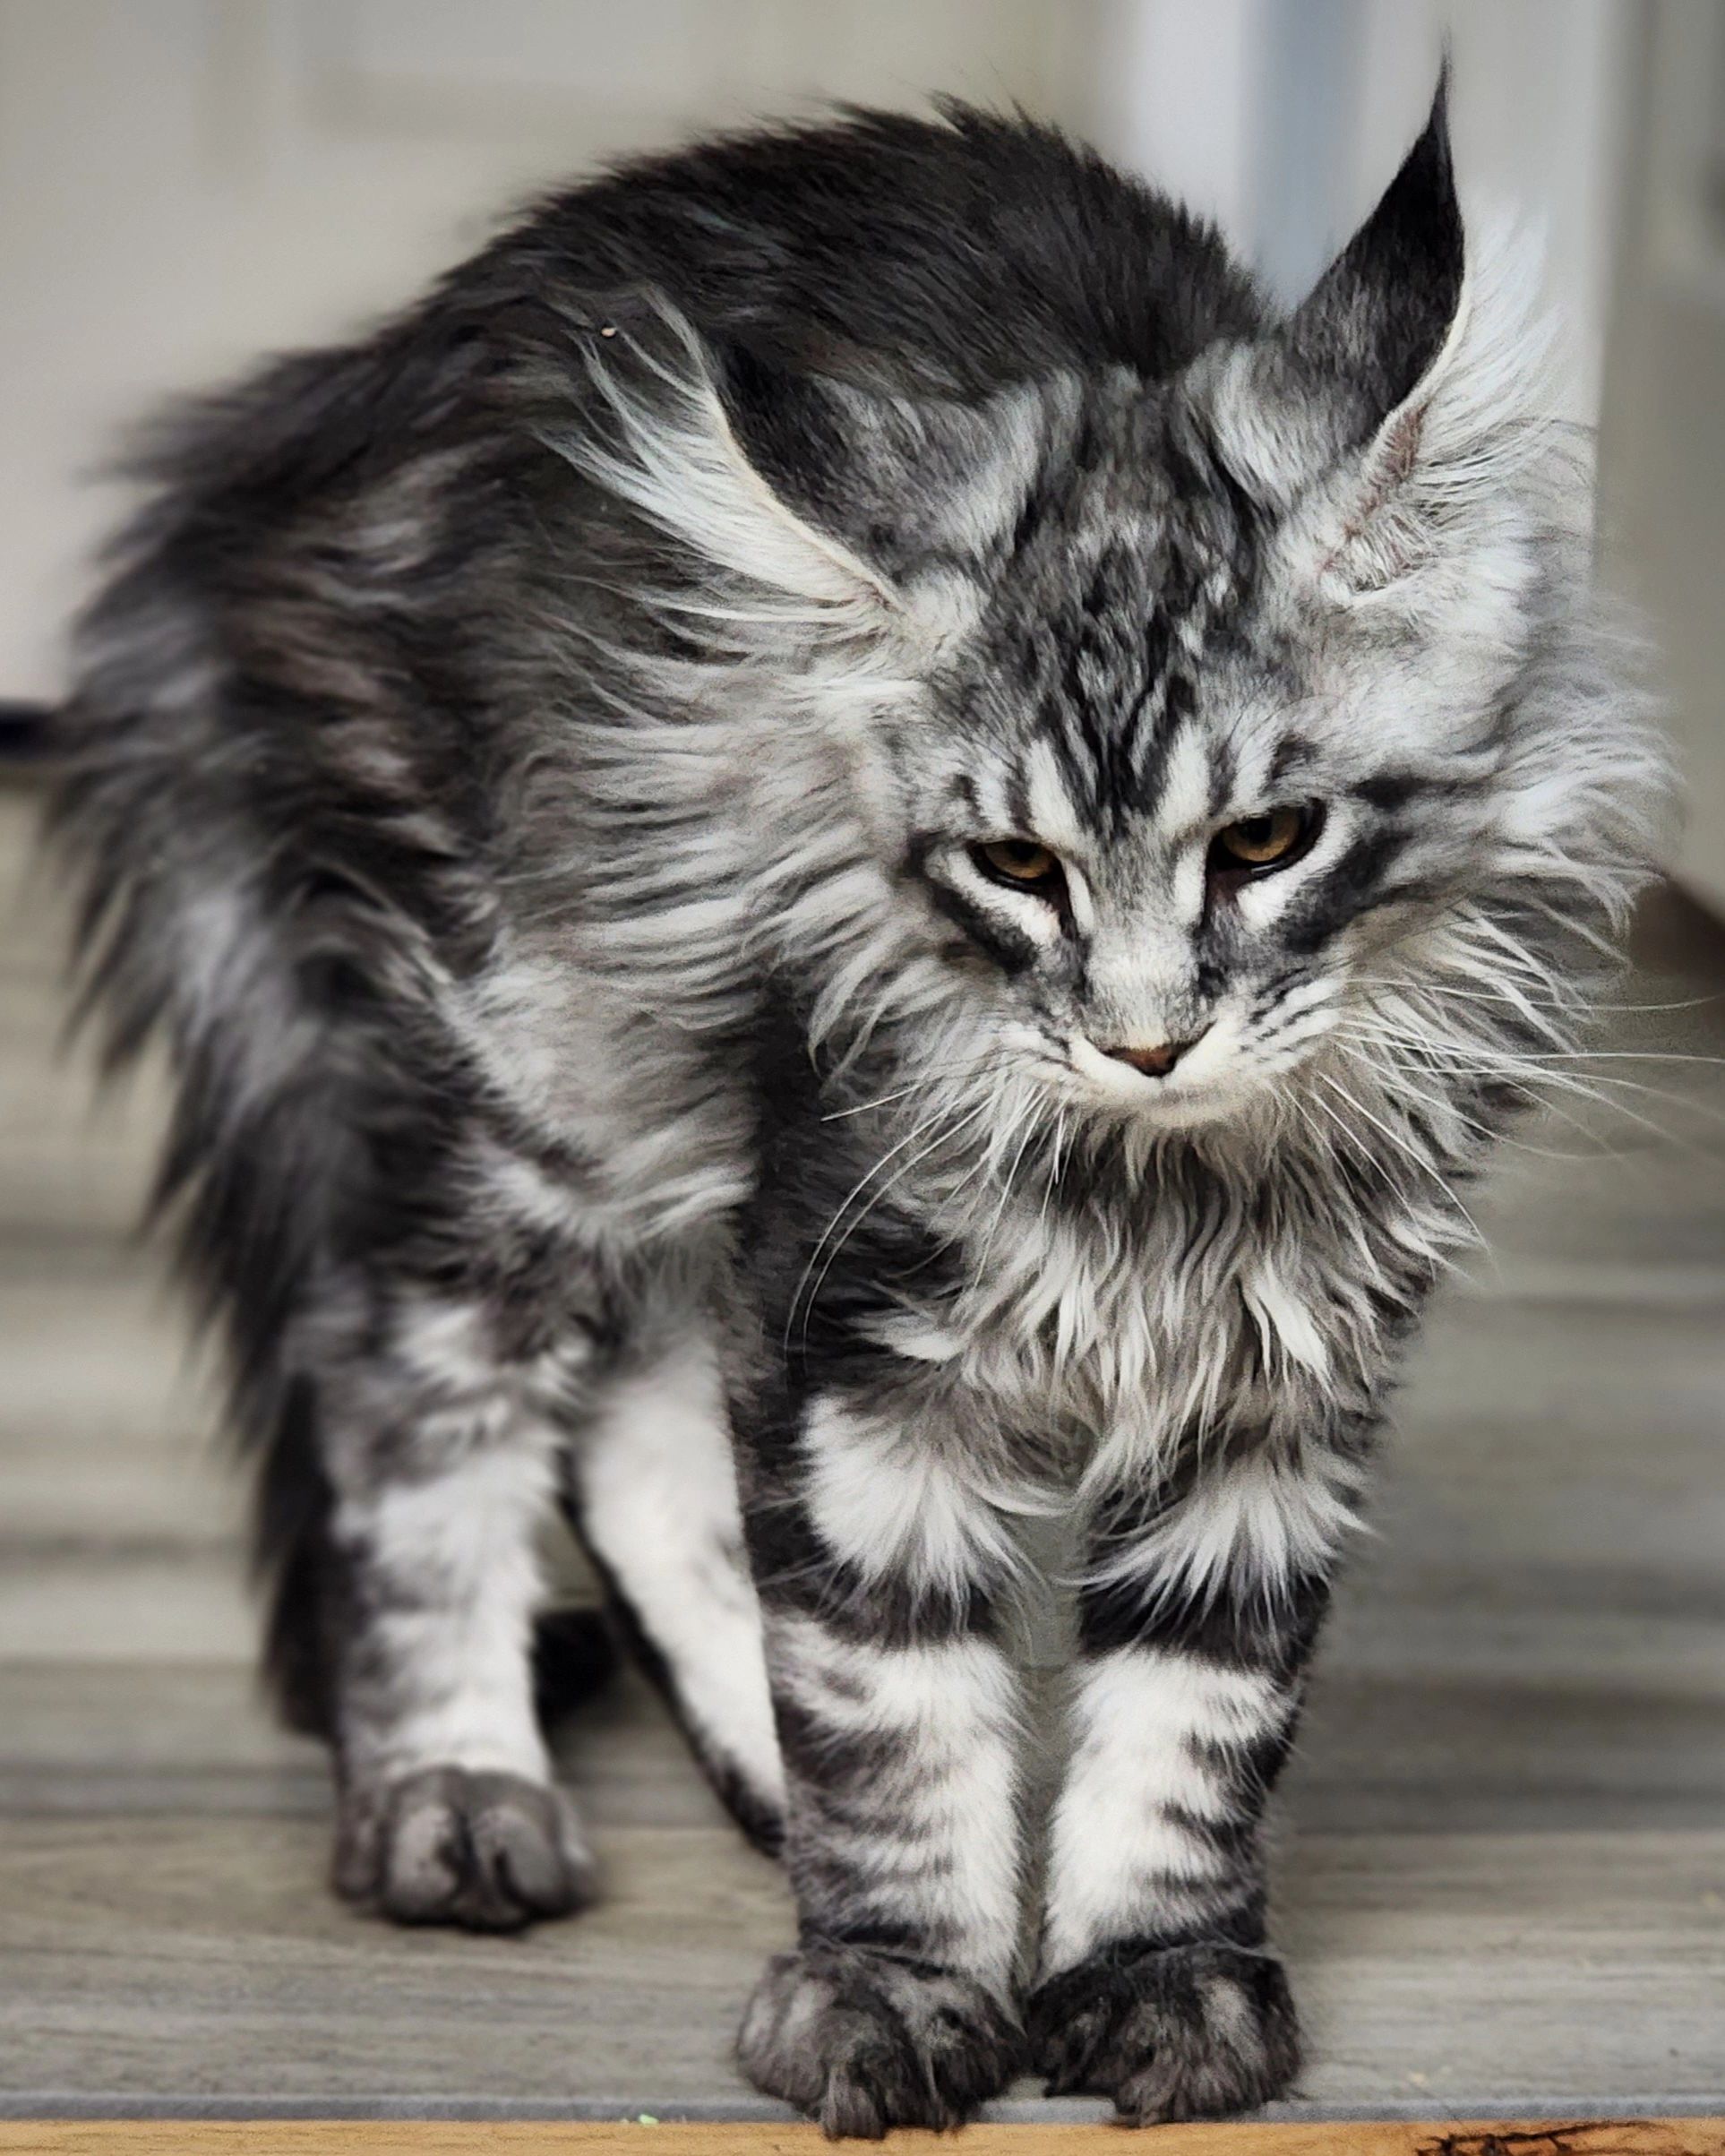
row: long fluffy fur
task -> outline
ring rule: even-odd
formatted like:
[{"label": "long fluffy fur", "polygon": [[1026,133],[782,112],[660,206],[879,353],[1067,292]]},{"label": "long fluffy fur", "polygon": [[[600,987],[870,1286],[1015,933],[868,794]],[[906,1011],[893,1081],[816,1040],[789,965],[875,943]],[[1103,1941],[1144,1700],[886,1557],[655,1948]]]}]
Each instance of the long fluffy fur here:
[{"label": "long fluffy fur", "polygon": [[[959,2118],[1031,2052],[1057,2085],[1105,2088],[1135,2119],[1237,2108],[1285,2086],[1299,2054],[1284,1981],[1267,1949],[1257,1832],[1397,1362],[1433,1278],[1471,1232],[1465,1189],[1506,1123],[1556,1081],[1653,846],[1664,774],[1587,575],[1587,474],[1538,407],[1537,342],[1463,237],[1439,110],[1377,215],[1292,320],[1276,319],[1210,233],[1048,132],[957,109],[708,144],[557,197],[365,343],[285,361],[183,417],[142,454],[150,492],[83,627],[59,821],[83,864],[86,978],[118,1054],[164,1034],[180,1076],[161,1198],[234,1347],[236,1422],[258,1453],[272,1664],[295,1714],[336,1746],[342,1889],[400,1918],[506,1925],[574,1906],[591,1868],[533,1718],[534,1525],[557,1487],[720,1790],[792,1868],[802,1945],[768,1971],[742,2036],[746,2069],[842,2132]],[[1071,1762],[1051,1827],[1046,1924],[1034,1970],[1014,1961],[1024,1876],[1008,1611],[1035,1515],[1077,1524]],[[1273,877],[1230,882],[1206,848],[1217,828],[1283,802],[1314,802],[1309,856]],[[976,845],[1020,835],[1066,856],[1060,906],[989,881]],[[1148,1079],[1105,1050],[1192,1036],[1173,1074]]]}]

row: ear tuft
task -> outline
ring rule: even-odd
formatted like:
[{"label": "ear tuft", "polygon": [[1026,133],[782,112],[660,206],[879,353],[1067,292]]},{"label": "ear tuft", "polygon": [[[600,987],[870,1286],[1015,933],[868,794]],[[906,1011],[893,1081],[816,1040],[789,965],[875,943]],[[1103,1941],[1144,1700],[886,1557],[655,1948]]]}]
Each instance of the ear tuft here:
[{"label": "ear tuft", "polygon": [[1286,325],[1266,339],[1221,352],[1194,384],[1218,444],[1241,484],[1274,511],[1290,512],[1318,571],[1343,590],[1363,595],[1396,583],[1410,569],[1496,531],[1535,465],[1559,479],[1551,454],[1561,429],[1550,416],[1549,325],[1535,312],[1540,280],[1534,237],[1489,219],[1465,241],[1447,142],[1446,74],[1424,130],[1372,215]]},{"label": "ear tuft", "polygon": [[1574,431],[1552,415],[1552,323],[1536,308],[1540,254],[1536,235],[1506,222],[1487,222],[1472,247],[1466,285],[1450,332],[1437,356],[1368,443],[1343,455],[1309,512],[1331,526],[1321,566],[1356,593],[1381,589],[1421,561],[1501,530],[1506,506],[1524,494],[1536,469],[1546,471],[1538,487],[1545,516],[1560,511],[1549,482],[1561,478],[1566,516],[1586,499],[1573,483],[1581,471],[1573,452],[1558,453]]}]

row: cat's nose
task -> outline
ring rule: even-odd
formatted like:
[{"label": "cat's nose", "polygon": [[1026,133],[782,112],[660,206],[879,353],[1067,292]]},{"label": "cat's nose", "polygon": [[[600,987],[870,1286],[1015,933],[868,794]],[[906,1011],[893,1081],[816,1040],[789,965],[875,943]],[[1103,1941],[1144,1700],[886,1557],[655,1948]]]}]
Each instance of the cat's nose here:
[{"label": "cat's nose", "polygon": [[1111,1058],[1125,1062],[1146,1075],[1159,1077],[1167,1075],[1188,1052],[1202,1038],[1206,1028],[1185,1039],[1143,1046],[1129,1044],[1113,1046],[1103,1051]]}]

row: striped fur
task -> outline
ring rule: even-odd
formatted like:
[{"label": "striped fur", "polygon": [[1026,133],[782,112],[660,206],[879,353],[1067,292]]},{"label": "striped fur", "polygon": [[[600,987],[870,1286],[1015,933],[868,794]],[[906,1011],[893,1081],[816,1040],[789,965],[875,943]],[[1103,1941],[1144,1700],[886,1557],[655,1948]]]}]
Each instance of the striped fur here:
[{"label": "striped fur", "polygon": [[[1511,283],[1463,236],[1440,104],[1378,210],[1292,317],[1276,317],[1210,232],[1046,131],[954,108],[937,123],[878,116],[703,146],[559,195],[365,343],[282,361],[146,445],[147,497],[83,625],[59,822],[82,863],[87,983],[119,1055],[159,1033],[179,1076],[161,1197],[233,1352],[235,1422],[257,1456],[272,1667],[292,1713],[335,1748],[342,1891],[397,1918],[507,1926],[575,1905],[591,1864],[535,1723],[528,1669],[541,1524],[561,1497],[714,1781],[759,1842],[785,1851],[800,1920],[742,2022],[744,2069],[840,2134],[961,2119],[1026,2060],[1143,2119],[1236,2109],[1284,2089],[1299,2056],[1286,1981],[1267,1946],[1259,1827],[1395,1370],[1493,1138],[1563,1064],[1652,845],[1662,772],[1588,581],[1588,485],[1571,442],[1546,422]],[[1051,1526],[1077,1547],[1067,1774],[1037,1862],[1013,1638],[1029,1563]],[[1269,873],[1247,873],[1220,835],[1287,809],[1300,841]],[[1034,889],[987,849],[1010,839],[1059,858]]]}]

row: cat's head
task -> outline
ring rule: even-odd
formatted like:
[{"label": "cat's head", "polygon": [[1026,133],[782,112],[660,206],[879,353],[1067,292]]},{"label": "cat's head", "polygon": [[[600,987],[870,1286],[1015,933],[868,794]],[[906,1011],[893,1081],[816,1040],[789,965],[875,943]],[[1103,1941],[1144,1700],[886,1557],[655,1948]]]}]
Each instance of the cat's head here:
[{"label": "cat's head", "polygon": [[[866,1005],[884,968],[962,1053],[1036,1074],[1060,1101],[1168,1128],[1227,1121],[1272,1098],[1363,1009],[1447,968],[1455,996],[1552,962],[1544,937],[1553,909],[1598,925],[1634,884],[1652,757],[1622,713],[1586,599],[1588,486],[1567,443],[1542,410],[1539,354],[1510,276],[1477,258],[1456,202],[1440,92],[1429,125],[1376,210],[1299,309],[1257,341],[1214,343],[1173,379],[1148,382],[1120,368],[1029,381],[980,404],[911,399],[700,349],[700,380],[672,432],[618,405],[624,449],[600,475],[713,571],[715,635],[758,667],[751,592],[779,656],[805,652],[813,709],[845,747],[827,812],[862,834],[866,861],[843,852],[826,904],[880,916],[846,992]],[[784,874],[820,941],[822,902],[794,860]]]}]

